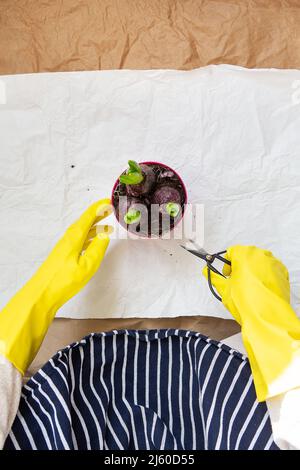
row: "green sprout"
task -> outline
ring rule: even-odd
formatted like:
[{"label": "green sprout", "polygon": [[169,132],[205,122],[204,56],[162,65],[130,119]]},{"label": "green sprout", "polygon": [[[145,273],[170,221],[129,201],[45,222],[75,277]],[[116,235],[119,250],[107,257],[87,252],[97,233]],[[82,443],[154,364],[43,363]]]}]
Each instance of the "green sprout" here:
[{"label": "green sprout", "polygon": [[141,211],[132,208],[131,207],[125,215],[124,218],[125,223],[129,225],[134,223],[138,223],[141,219]]},{"label": "green sprout", "polygon": [[170,217],[175,218],[178,214],[180,210],[180,205],[176,203],[172,202],[168,202],[165,207],[167,212],[170,216]]},{"label": "green sprout", "polygon": [[128,185],[135,185],[141,183],[144,179],[144,175],[143,177],[142,171],[138,163],[132,160],[129,160],[128,163],[129,167],[125,175],[121,175],[119,179],[121,183]]}]

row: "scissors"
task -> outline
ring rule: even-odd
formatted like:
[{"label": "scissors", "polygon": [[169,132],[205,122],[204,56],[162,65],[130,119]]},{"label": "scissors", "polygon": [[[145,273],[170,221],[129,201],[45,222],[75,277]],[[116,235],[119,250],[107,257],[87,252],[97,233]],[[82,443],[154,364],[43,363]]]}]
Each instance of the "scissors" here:
[{"label": "scissors", "polygon": [[208,271],[208,284],[211,292],[218,300],[222,302],[222,298],[217,294],[213,287],[211,280],[211,271],[221,276],[226,278],[226,276],[216,268],[213,264],[216,259],[217,259],[227,265],[231,266],[231,262],[221,255],[226,254],[226,250],[218,252],[214,254],[209,254],[205,249],[201,248],[192,240],[187,240],[194,245],[195,249],[190,249],[183,245],[180,245],[181,247],[190,253],[206,262]]}]

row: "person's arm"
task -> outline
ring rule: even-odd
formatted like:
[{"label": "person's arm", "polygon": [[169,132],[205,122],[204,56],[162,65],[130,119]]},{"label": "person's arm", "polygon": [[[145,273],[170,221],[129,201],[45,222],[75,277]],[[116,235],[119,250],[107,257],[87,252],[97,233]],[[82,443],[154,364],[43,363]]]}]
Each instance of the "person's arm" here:
[{"label": "person's arm", "polygon": [[0,404],[1,402],[0,411],[0,449],[2,449],[9,430],[10,430],[17,412],[21,393],[22,381],[22,375],[6,358],[0,355]]},{"label": "person's arm", "polygon": [[[268,251],[251,246],[235,246],[227,249],[227,257],[231,262],[231,271],[226,278],[214,273],[211,275],[212,282],[218,291],[225,306],[241,326],[242,338],[250,363],[257,395],[258,401],[263,401],[286,392],[294,388],[300,387],[300,322],[290,304],[290,288],[288,271],[285,266]],[[207,277],[207,267],[203,272]]]},{"label": "person's arm", "polygon": [[[284,265],[269,252],[255,247],[239,246],[234,246],[227,251],[227,257],[231,262],[231,272],[223,272],[230,277],[225,278],[212,273],[212,281],[222,298],[222,302],[241,326],[241,334],[223,341],[228,345],[248,355],[258,399],[258,401],[266,401],[271,419],[274,440],[281,449],[300,449],[300,322],[290,304],[290,288],[288,272]],[[207,277],[207,269],[203,273]]]},{"label": "person's arm", "polygon": [[[270,417],[274,441],[281,450],[300,450],[300,388],[295,388],[277,396],[267,399],[266,402]],[[241,333],[239,333],[222,340],[223,343],[245,355],[248,355],[243,344]]]},{"label": "person's arm", "polygon": [[95,226],[95,224],[111,213],[110,199],[104,199],[89,207],[78,220],[67,231],[35,274],[0,312],[0,447],[1,449],[16,414],[20,397],[22,377],[35,356],[58,309],[66,302],[83,288],[99,268],[107,248],[109,241],[108,233],[112,228]]}]

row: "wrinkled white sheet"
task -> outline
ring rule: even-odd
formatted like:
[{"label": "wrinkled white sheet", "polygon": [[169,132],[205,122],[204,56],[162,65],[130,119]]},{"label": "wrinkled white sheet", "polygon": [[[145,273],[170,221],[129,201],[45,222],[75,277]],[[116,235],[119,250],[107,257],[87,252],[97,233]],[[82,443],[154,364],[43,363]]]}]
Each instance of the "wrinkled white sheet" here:
[{"label": "wrinkled white sheet", "polygon": [[[300,297],[300,86],[300,70],[251,70],[230,66],[210,66],[189,72],[171,71],[105,71],[1,76],[0,125],[0,307],[4,304],[34,271],[69,224],[93,201],[110,195],[113,183],[129,159],[162,161],[177,169],[186,183],[190,202],[205,203],[205,248],[209,251],[217,251],[236,243],[253,244],[268,248],[284,261],[290,270],[294,304],[299,311]],[[201,273],[202,263],[170,241],[135,241],[113,240],[99,272],[84,290],[61,309],[58,315],[77,318],[114,317],[152,317],[186,315],[212,315],[230,318],[223,306],[213,298]]]}]

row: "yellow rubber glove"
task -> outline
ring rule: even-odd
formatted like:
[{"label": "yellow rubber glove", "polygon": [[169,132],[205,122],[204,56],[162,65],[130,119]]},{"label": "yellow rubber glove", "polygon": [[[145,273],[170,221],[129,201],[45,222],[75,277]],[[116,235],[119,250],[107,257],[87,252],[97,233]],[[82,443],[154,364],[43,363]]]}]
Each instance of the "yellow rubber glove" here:
[{"label": "yellow rubber glove", "polygon": [[75,223],[69,227],[65,234],[52,251],[49,256],[36,273],[27,283],[11,300],[0,313],[0,353],[8,359],[23,375],[35,356],[41,344],[49,326],[57,311],[60,307],[83,288],[99,268],[109,243],[108,233],[112,230],[110,226],[100,227],[93,225],[111,213],[110,199],[103,199],[89,207]]},{"label": "yellow rubber glove", "polygon": [[[296,387],[300,387],[300,322],[290,304],[290,288],[288,271],[284,265],[269,252],[252,246],[233,246],[227,250],[227,257],[231,262],[231,273],[228,272],[228,267],[224,266],[226,278],[211,272],[212,283],[219,293],[225,306],[241,326],[242,337],[249,359],[257,395],[259,401],[264,401],[268,398],[278,395]],[[202,273],[207,277],[207,266]]]}]

